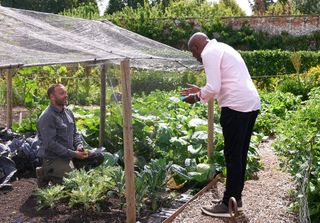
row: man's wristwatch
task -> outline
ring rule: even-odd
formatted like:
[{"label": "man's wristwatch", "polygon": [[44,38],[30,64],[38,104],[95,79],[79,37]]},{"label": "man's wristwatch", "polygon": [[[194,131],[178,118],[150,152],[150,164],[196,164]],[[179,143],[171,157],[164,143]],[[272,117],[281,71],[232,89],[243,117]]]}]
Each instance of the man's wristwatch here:
[{"label": "man's wristwatch", "polygon": [[200,100],[199,96],[197,95],[199,94],[195,94],[194,93],[193,98],[195,102],[199,102]]}]

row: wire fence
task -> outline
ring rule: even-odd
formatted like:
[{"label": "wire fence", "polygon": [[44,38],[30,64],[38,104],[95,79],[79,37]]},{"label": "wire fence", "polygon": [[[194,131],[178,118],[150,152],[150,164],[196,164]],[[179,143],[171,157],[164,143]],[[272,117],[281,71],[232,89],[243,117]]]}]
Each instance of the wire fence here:
[{"label": "wire fence", "polygon": [[308,194],[309,180],[312,168],[313,160],[313,153],[314,149],[313,146],[315,142],[315,137],[313,137],[308,144],[310,147],[308,155],[308,161],[301,166],[301,171],[299,174],[304,177],[302,177],[300,184],[301,184],[299,188],[298,189],[299,215],[299,222],[302,223],[309,223],[311,222],[310,215],[308,199]]}]

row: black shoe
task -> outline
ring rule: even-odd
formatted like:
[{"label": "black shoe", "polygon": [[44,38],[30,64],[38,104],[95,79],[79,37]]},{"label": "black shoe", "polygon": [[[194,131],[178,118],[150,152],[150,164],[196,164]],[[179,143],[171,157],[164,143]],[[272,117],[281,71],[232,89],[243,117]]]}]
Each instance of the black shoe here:
[{"label": "black shoe", "polygon": [[[237,205],[238,211],[243,211],[243,204],[241,199],[237,201]],[[223,199],[214,199],[213,198],[212,203],[217,204],[223,201],[221,200]]]},{"label": "black shoe", "polygon": [[201,207],[202,212],[207,215],[215,217],[223,217],[227,218],[231,217],[229,211],[228,206],[226,205],[222,202],[221,202],[217,204],[212,206],[205,206]]}]

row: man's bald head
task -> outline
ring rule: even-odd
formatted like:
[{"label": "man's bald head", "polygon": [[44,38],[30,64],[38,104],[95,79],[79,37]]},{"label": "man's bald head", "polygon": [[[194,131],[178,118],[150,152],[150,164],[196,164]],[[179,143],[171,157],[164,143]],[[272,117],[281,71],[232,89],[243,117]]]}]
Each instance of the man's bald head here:
[{"label": "man's bald head", "polygon": [[201,32],[196,32],[198,33],[194,33],[189,39],[188,44],[189,50],[190,48],[193,44],[196,44],[200,42],[207,42],[209,40],[206,34],[205,34]]},{"label": "man's bald head", "polygon": [[193,34],[190,38],[188,42],[188,47],[190,51],[191,51],[193,55],[198,61],[202,63],[202,61],[201,54],[203,50],[207,43],[208,43],[209,39],[206,34],[205,34],[201,32],[196,32],[198,33]]}]

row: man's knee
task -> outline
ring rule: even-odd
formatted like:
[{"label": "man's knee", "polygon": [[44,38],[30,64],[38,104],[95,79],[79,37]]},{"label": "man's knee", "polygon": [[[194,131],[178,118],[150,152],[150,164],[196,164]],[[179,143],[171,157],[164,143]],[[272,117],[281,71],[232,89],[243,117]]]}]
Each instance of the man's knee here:
[{"label": "man's knee", "polygon": [[70,172],[74,169],[72,162],[69,160],[62,160],[58,159],[60,160],[44,160],[43,165],[45,176],[45,177],[51,181],[57,182],[58,183],[62,182],[63,177],[64,177]]}]

